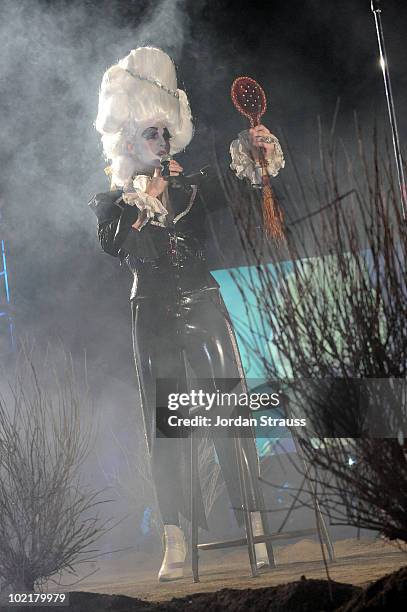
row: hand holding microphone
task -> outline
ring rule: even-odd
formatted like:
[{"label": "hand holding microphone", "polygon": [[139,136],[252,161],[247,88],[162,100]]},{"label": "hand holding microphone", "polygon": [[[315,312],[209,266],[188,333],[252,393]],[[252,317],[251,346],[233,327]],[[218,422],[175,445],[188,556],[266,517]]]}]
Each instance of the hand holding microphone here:
[{"label": "hand holding microphone", "polygon": [[156,198],[160,196],[166,188],[168,181],[172,176],[176,177],[182,174],[183,170],[182,166],[168,154],[160,158],[161,166],[155,170],[154,176],[152,178],[147,187],[146,193]]},{"label": "hand holding microphone", "polygon": [[161,170],[161,175],[164,179],[168,179],[171,176],[179,176],[183,171],[183,167],[174,159],[173,159],[171,155],[167,154],[160,158]]},{"label": "hand holding microphone", "polygon": [[171,155],[167,154],[160,157],[161,177],[175,187],[197,185],[206,180],[210,176],[215,176],[212,167],[208,165],[205,166],[198,171],[187,175],[183,174],[183,168],[177,161],[173,159]]}]

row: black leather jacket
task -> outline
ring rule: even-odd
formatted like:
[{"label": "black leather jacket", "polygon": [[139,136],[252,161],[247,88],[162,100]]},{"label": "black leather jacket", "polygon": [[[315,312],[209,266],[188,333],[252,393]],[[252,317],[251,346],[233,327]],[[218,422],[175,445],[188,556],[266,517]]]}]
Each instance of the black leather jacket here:
[{"label": "black leather jacket", "polygon": [[138,217],[138,208],[123,203],[121,190],[97,194],[88,202],[98,219],[98,237],[103,250],[111,255],[118,257],[128,265],[134,275],[134,280],[130,299],[161,295],[169,299],[178,297],[202,289],[219,286],[210,273],[206,263],[204,247],[205,237],[205,219],[208,209],[213,209],[216,204],[203,199],[196,186],[173,187],[169,185],[169,195],[174,219],[164,226],[155,220],[150,222],[139,231],[131,227]]}]

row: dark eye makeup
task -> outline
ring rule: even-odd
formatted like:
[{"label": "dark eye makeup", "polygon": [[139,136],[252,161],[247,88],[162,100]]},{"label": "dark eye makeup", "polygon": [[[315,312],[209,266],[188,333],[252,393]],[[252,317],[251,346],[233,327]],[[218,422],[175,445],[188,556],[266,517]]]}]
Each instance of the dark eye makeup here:
[{"label": "dark eye makeup", "polygon": [[155,127],[147,127],[142,133],[142,137],[147,140],[155,138],[158,133],[158,129]]},{"label": "dark eye makeup", "polygon": [[[158,134],[158,128],[154,127],[147,127],[142,133],[142,137],[147,140],[153,139],[157,138]],[[167,128],[164,128],[163,133],[163,138],[168,141],[171,137],[171,136]]]}]

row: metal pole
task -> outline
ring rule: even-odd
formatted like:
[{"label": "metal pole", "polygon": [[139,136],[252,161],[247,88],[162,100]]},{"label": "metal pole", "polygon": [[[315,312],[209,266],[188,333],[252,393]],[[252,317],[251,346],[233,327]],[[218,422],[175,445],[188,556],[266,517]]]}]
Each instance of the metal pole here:
[{"label": "metal pole", "polygon": [[401,151],[393,98],[389,71],[385,46],[384,37],[381,19],[381,4],[380,0],[371,0],[371,9],[374,15],[380,56],[380,63],[383,75],[386,96],[390,122],[392,133],[393,144],[397,170],[400,193],[401,204],[403,219],[406,219],[407,200],[406,191],[406,186]]}]

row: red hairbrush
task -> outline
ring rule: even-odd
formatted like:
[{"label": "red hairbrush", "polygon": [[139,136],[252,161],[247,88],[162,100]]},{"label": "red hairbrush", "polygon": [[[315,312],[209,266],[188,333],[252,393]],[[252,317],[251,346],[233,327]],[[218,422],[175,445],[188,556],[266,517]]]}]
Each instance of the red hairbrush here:
[{"label": "red hairbrush", "polygon": [[[267,99],[264,91],[257,81],[250,77],[246,76],[242,76],[235,79],[231,88],[231,97],[234,105],[240,113],[249,119],[251,128],[256,127],[259,123],[267,108]],[[283,213],[278,203],[275,199],[271,189],[269,177],[266,168],[266,161],[260,149],[260,162],[262,167],[263,187],[263,216],[264,224],[267,236],[273,238],[277,242],[282,242],[285,238]]]},{"label": "red hairbrush", "polygon": [[231,88],[231,95],[233,103],[239,112],[249,119],[251,127],[255,127],[260,123],[260,119],[264,114],[267,108],[267,102],[264,90],[262,88],[252,77],[243,76],[235,79]]}]

